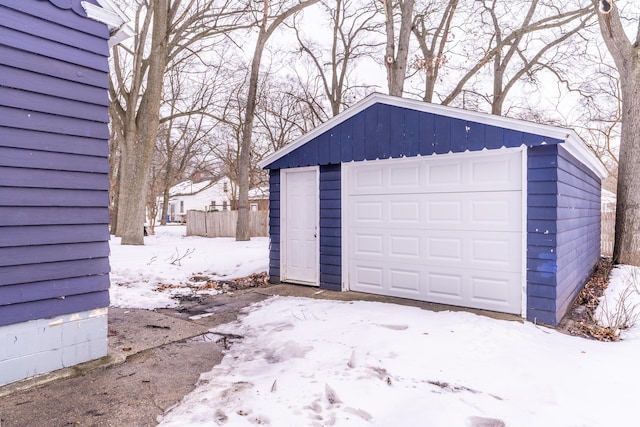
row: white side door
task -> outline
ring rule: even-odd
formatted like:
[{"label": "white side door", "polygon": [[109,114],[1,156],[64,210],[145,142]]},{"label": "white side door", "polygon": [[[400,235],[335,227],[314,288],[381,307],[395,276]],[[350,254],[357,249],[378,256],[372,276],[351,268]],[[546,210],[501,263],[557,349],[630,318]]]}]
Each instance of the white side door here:
[{"label": "white side door", "polygon": [[319,238],[318,234],[319,198],[318,169],[314,168],[305,168],[285,169],[281,170],[281,281],[319,286]]}]

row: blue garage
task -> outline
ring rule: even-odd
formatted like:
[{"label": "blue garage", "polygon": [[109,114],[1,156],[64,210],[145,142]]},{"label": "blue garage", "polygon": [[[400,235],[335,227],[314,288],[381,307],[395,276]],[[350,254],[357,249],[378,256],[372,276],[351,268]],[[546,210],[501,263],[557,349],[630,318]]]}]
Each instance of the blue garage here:
[{"label": "blue garage", "polygon": [[574,131],[550,126],[378,94],[373,94],[264,160],[260,165],[270,171],[270,281],[304,284],[332,290],[349,290],[515,314],[540,323],[557,324],[596,266],[600,256],[600,193],[606,170]]}]

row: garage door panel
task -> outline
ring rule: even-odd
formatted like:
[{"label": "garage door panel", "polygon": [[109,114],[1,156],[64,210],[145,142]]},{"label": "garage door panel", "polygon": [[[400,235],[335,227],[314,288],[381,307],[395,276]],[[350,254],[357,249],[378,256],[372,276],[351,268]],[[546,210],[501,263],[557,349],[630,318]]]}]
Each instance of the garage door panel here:
[{"label": "garage door panel", "polygon": [[384,273],[384,269],[381,267],[370,265],[363,265],[361,264],[353,266],[352,276],[357,284],[358,288],[364,292],[369,292],[377,294],[385,294],[384,290],[384,285],[385,281],[383,279]]},{"label": "garage door panel", "polygon": [[521,196],[519,192],[478,192],[478,193],[426,194],[370,195],[350,196],[347,209],[354,214],[350,217],[354,226],[370,226],[377,224],[389,227],[420,229],[477,230],[505,232],[521,230]]},{"label": "garage door panel", "polygon": [[521,151],[510,151],[498,153],[475,153],[451,154],[444,156],[437,156],[369,161],[349,164],[350,177],[346,187],[348,195],[384,194],[423,193],[471,192],[482,191],[517,191],[521,190],[522,172]]},{"label": "garage door panel", "polygon": [[[350,290],[519,314],[521,310],[522,280],[522,196],[521,151],[495,152],[474,153],[468,156],[448,155],[421,158],[353,163],[346,167],[346,212],[347,226],[345,234],[348,260],[347,271]],[[355,175],[367,185],[361,186],[352,180]]]},{"label": "garage door panel", "polygon": [[444,272],[440,273],[431,271],[427,273],[426,278],[427,288],[425,294],[429,300],[451,304],[459,304],[462,300],[462,292],[464,279],[462,274],[458,274],[450,272]]},{"label": "garage door panel", "polygon": [[391,268],[389,271],[389,281],[391,290],[403,293],[409,293],[413,294],[412,298],[414,298],[420,294],[420,287],[421,279],[420,281],[421,272],[418,270],[408,270],[395,268]]},{"label": "garage door panel", "polygon": [[415,190],[419,190],[420,186],[420,167],[419,163],[412,162],[410,164],[394,166],[390,166],[388,174],[389,174],[389,187],[395,189],[403,189],[406,191]]},{"label": "garage door panel", "polygon": [[383,222],[384,212],[384,206],[382,202],[378,200],[370,200],[355,200],[355,208],[354,206],[355,215],[354,220],[359,223]]},{"label": "garage door panel", "polygon": [[428,262],[447,263],[457,266],[465,262],[464,247],[465,246],[463,236],[449,236],[425,236],[426,246],[425,260]]},{"label": "garage door panel", "polygon": [[354,243],[353,254],[356,256],[360,255],[371,256],[384,256],[383,250],[384,244],[384,236],[381,234],[373,234],[365,232],[354,234]]},{"label": "garage door panel", "polygon": [[389,234],[388,240],[389,256],[392,257],[400,257],[407,260],[419,261],[421,258],[421,240],[419,236],[410,236],[393,234]]},{"label": "garage door panel", "polygon": [[410,201],[401,198],[400,200],[390,200],[388,203],[389,221],[395,223],[408,224],[417,225],[420,221],[420,216],[421,206],[420,202],[415,200]]}]

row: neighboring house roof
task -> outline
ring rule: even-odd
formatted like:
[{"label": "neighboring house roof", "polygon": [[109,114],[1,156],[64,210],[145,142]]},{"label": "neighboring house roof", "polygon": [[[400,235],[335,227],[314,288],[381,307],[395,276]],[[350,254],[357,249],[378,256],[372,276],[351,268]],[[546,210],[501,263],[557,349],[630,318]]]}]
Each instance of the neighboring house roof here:
[{"label": "neighboring house roof", "polygon": [[[225,177],[218,179],[207,179],[197,182],[189,180],[183,181],[170,188],[170,197],[179,197],[196,195],[214,186],[219,183],[230,182],[229,177]],[[249,190],[249,200],[265,199],[269,197],[269,186],[264,186],[262,187],[256,187]],[[231,192],[231,188],[229,188],[229,192]]]},{"label": "neighboring house roof", "polygon": [[534,134],[552,140],[560,141],[570,154],[580,161],[585,164],[602,178],[607,176],[606,169],[575,131],[548,125],[534,123],[506,117],[477,112],[410,99],[395,97],[378,93],[373,93],[354,105],[304,135],[292,143],[286,146],[259,162],[259,166],[264,168],[324,133],[375,104],[382,104],[450,117],[471,122],[481,123],[498,127]]},{"label": "neighboring house roof", "polygon": [[190,180],[186,180],[179,183],[172,187],[169,192],[170,196],[185,196],[197,194],[206,189],[212,186],[220,180],[205,180],[197,182],[194,182]]}]

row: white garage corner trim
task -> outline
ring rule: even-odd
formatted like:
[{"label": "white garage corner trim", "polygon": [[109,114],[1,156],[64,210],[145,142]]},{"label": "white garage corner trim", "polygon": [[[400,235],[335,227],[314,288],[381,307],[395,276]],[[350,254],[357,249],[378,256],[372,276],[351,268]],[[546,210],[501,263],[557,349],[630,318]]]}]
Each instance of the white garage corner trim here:
[{"label": "white garage corner trim", "polygon": [[521,317],[526,319],[527,313],[527,258],[528,242],[527,238],[528,202],[528,152],[525,146],[521,147],[522,173],[521,181],[522,185],[522,226],[522,239],[521,276],[522,290],[521,313]]},{"label": "white garage corner trim", "polygon": [[348,163],[343,165],[342,215],[343,287],[350,290],[523,315],[525,312],[525,284],[526,224],[523,219],[526,208],[526,165],[522,147],[516,148]]}]

